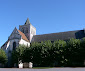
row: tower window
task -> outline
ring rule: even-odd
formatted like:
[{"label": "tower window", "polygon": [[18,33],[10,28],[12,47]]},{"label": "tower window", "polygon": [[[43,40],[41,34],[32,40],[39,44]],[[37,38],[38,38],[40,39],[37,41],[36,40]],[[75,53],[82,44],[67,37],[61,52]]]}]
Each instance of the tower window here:
[{"label": "tower window", "polygon": [[22,29],[23,34],[24,33],[24,29]]},{"label": "tower window", "polygon": [[28,30],[26,30],[26,33],[28,33]]},{"label": "tower window", "polygon": [[13,50],[17,49],[16,48],[16,42],[13,42]]}]

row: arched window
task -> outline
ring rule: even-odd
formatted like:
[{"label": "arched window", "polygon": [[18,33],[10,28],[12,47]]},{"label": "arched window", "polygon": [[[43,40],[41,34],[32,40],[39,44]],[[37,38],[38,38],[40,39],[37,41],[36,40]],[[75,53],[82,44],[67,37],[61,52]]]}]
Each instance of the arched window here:
[{"label": "arched window", "polygon": [[17,49],[16,48],[16,42],[13,42],[13,50]]}]

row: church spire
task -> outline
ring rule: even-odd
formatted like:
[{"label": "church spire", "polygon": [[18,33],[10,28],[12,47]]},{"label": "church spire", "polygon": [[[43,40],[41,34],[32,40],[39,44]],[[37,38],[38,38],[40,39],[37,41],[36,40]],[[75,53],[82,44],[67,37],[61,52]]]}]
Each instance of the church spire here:
[{"label": "church spire", "polygon": [[29,18],[28,17],[25,23],[25,25],[30,24]]}]

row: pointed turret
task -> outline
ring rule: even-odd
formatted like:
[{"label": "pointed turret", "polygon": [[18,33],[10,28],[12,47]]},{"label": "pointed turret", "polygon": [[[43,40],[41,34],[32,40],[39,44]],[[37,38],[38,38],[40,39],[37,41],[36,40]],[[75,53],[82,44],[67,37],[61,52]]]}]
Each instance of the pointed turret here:
[{"label": "pointed turret", "polygon": [[17,28],[15,27],[12,33],[12,34],[15,33],[19,33]]},{"label": "pointed turret", "polygon": [[25,25],[30,24],[31,24],[29,20],[29,19],[28,17],[25,23]]},{"label": "pointed turret", "polygon": [[16,26],[14,29],[18,30],[17,29]]}]

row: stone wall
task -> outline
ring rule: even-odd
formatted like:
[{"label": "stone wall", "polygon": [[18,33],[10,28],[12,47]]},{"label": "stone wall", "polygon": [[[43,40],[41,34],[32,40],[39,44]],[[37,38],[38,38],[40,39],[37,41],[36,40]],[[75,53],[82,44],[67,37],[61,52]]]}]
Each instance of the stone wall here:
[{"label": "stone wall", "polygon": [[30,47],[30,42],[24,41],[26,40],[21,39],[19,43],[20,44]]}]

